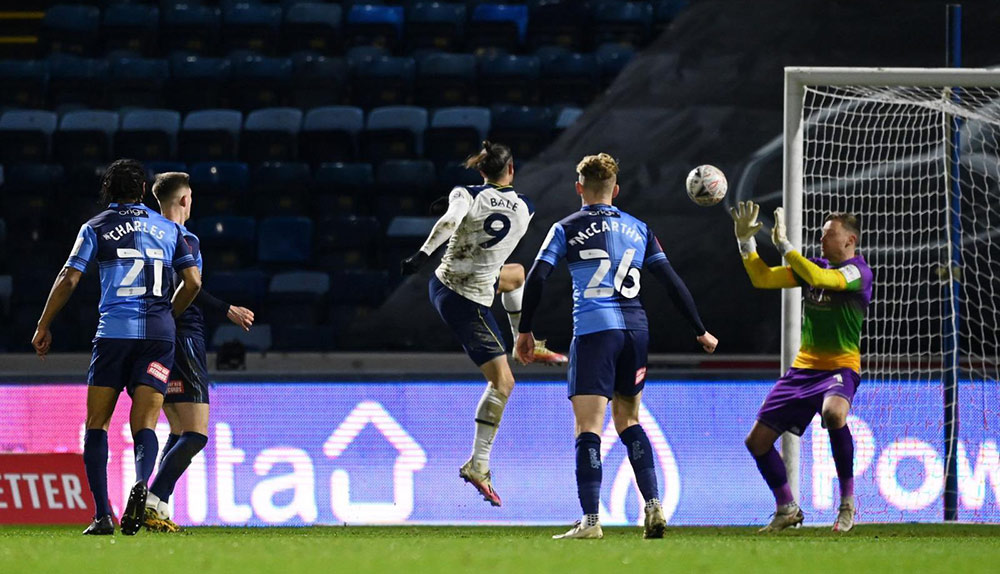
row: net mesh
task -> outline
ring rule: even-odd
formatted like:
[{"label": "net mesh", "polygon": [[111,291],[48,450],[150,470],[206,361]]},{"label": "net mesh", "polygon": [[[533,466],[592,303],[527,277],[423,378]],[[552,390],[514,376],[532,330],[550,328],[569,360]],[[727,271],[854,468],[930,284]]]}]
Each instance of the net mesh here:
[{"label": "net mesh", "polygon": [[[803,104],[803,246],[806,256],[820,257],[819,239],[826,215],[837,210],[859,214],[862,227],[860,249],[875,273],[874,288],[862,338],[863,381],[857,402],[889,405],[864,415],[877,436],[891,437],[892,445],[877,445],[865,480],[876,480],[884,495],[888,485],[900,485],[895,496],[859,502],[865,520],[899,520],[916,510],[942,505],[944,462],[948,453],[943,439],[945,407],[955,407],[959,415],[958,467],[961,520],[994,517],[1000,497],[1000,457],[996,449],[1000,337],[1000,88],[942,88],[911,86],[806,86]],[[945,405],[942,373],[949,361],[949,328],[958,329],[959,393],[957,403]],[[888,381],[903,381],[912,392],[898,397],[879,396],[899,389]],[[925,463],[914,465],[900,462],[909,454]]]}]

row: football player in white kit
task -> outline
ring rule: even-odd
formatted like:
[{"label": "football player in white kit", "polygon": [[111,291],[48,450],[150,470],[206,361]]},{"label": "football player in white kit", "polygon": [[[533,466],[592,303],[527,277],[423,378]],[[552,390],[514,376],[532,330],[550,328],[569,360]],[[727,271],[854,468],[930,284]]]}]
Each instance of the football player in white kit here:
[{"label": "football player in white kit", "polygon": [[[402,261],[401,268],[404,275],[415,273],[444,242],[448,241],[447,249],[429,284],[429,297],[442,318],[460,340],[466,352],[484,374],[488,384],[479,402],[475,418],[476,430],[472,456],[460,469],[461,478],[476,487],[486,500],[496,507],[502,503],[492,486],[489,459],[492,446],[504,408],[515,383],[507,358],[508,351],[499,327],[490,310],[495,294],[499,291],[515,337],[519,325],[525,271],[521,265],[503,265],[526,231],[534,212],[532,202],[512,188],[514,166],[510,149],[505,145],[484,141],[481,153],[466,160],[467,167],[478,170],[485,180],[482,185],[454,187],[449,196],[447,212],[437,221],[425,243],[415,254]],[[541,340],[535,350],[535,361],[556,364],[566,364],[566,356],[547,350]]]}]

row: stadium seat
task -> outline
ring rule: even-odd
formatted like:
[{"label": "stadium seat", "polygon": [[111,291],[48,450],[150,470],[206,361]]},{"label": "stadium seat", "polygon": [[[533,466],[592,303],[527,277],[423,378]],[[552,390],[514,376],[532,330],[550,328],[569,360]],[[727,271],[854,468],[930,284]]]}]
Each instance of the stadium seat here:
[{"label": "stadium seat", "polygon": [[552,109],[541,107],[511,106],[494,106],[491,111],[492,121],[491,140],[507,144],[511,149],[516,161],[529,159],[544,149],[551,139],[555,124]]},{"label": "stadium seat", "polygon": [[[256,221],[251,217],[227,215],[203,217],[198,219],[195,231],[203,245],[211,247],[201,250],[206,269],[214,271],[242,269],[254,264],[256,257]],[[197,212],[199,190],[195,188],[195,209]]]},{"label": "stadium seat", "polygon": [[442,194],[447,193],[456,186],[462,186],[482,184],[482,177],[476,170],[465,167],[464,163],[454,162],[446,164],[438,169],[438,187],[442,192]]},{"label": "stadium seat", "polygon": [[232,107],[246,111],[283,105],[286,99],[285,94],[289,91],[292,78],[292,64],[289,58],[273,58],[249,55],[231,58],[231,73],[224,100],[228,100]]},{"label": "stadium seat", "polygon": [[337,348],[338,331],[335,325],[296,325],[280,323],[275,323],[273,330],[273,350],[280,351],[315,352],[333,350]]},{"label": "stadium seat", "polygon": [[564,55],[558,55],[542,60],[539,86],[541,101],[549,105],[562,104],[587,105],[592,101],[599,91],[600,74],[593,55],[573,53]]},{"label": "stadium seat", "polygon": [[556,135],[560,134],[579,119],[583,112],[582,109],[574,107],[566,107],[559,111],[556,119],[555,130]]},{"label": "stadium seat", "polygon": [[142,4],[117,3],[108,5],[104,11],[101,32],[105,53],[117,50],[126,50],[147,56],[151,56],[157,51],[160,13],[158,7]]},{"label": "stadium seat", "polygon": [[528,22],[528,6],[521,4],[503,4],[483,3],[475,6],[470,20],[467,44],[472,51],[487,48],[497,48],[509,51],[517,51],[525,40]]},{"label": "stadium seat", "polygon": [[317,213],[333,213],[356,214],[366,211],[369,204],[369,195],[374,185],[374,171],[371,164],[363,163],[324,163],[316,170],[313,190],[314,208]]},{"label": "stadium seat", "polygon": [[225,109],[196,110],[187,114],[183,121],[179,139],[179,157],[186,161],[230,161],[236,159],[240,131],[242,124],[242,115],[239,111]]},{"label": "stadium seat", "polygon": [[99,163],[109,162],[112,158],[112,145],[115,133],[119,128],[120,119],[117,112],[93,110],[80,110],[67,113],[61,117],[58,128],[53,137],[53,158],[67,165],[81,161]]},{"label": "stadium seat", "polygon": [[318,267],[326,269],[361,268],[377,268],[380,264],[377,254],[381,231],[381,226],[375,217],[337,215],[321,219],[317,226],[314,253]]},{"label": "stadium seat", "polygon": [[62,54],[55,54],[49,57],[50,78],[49,83],[49,106],[54,108],[64,104],[77,104],[89,107],[101,107],[104,103],[104,98],[109,66],[105,59],[92,59]]},{"label": "stadium seat", "polygon": [[412,99],[415,71],[415,63],[413,59],[408,57],[377,57],[355,71],[352,86],[352,100],[354,104],[366,109],[380,106],[403,105],[410,103]]},{"label": "stadium seat", "polygon": [[176,157],[177,140],[181,121],[181,116],[179,112],[171,110],[153,109],[155,110],[137,110],[126,112],[122,118],[121,128],[115,136],[114,148],[116,157],[130,157],[141,160],[164,160]]},{"label": "stadium seat", "polygon": [[222,43],[224,51],[237,50],[249,50],[264,55],[270,55],[276,52],[279,46],[279,38],[282,21],[282,10],[280,6],[254,3],[237,3],[224,10],[222,17]]},{"label": "stadium seat", "polygon": [[[208,292],[221,299],[233,305],[245,306],[253,309],[260,309],[264,302],[269,281],[268,276],[262,271],[258,269],[245,269],[229,271],[215,271],[212,266],[205,264],[206,271],[203,285]],[[208,241],[204,238],[200,237],[204,241]]]},{"label": "stadium seat", "polygon": [[603,86],[609,86],[635,56],[635,49],[630,46],[615,44],[602,44],[594,53],[595,59],[601,75],[601,81]]},{"label": "stadium seat", "polygon": [[52,253],[46,248],[53,244],[54,235],[64,224],[61,218],[51,216],[57,199],[65,184],[65,172],[62,166],[57,164],[23,164],[10,166],[5,171],[5,183],[0,196],[0,208],[9,228],[8,233],[9,249],[12,254],[17,253],[19,258],[34,253]]},{"label": "stadium seat", "polygon": [[239,341],[248,351],[266,352],[272,348],[272,337],[270,324],[257,324],[248,332],[233,324],[222,324],[217,327],[212,336],[211,343],[213,350],[217,350],[225,343],[232,341]]},{"label": "stadium seat", "polygon": [[50,155],[52,136],[57,126],[58,117],[54,112],[38,110],[9,110],[0,115],[0,156],[6,165],[21,162],[45,162]]},{"label": "stadium seat", "polygon": [[427,124],[427,109],[409,106],[391,106],[378,108],[371,111],[368,116],[365,130],[362,134],[362,147],[364,157],[376,163],[389,159],[406,159],[420,157],[423,150],[423,137]]},{"label": "stadium seat", "polygon": [[249,170],[246,164],[235,162],[204,162],[195,164],[190,167],[190,182],[196,197],[193,210],[198,216],[239,213],[248,214],[252,211],[249,199]]},{"label": "stadium seat", "polygon": [[402,38],[404,15],[404,10],[402,6],[385,6],[373,4],[354,4],[348,12],[346,26],[346,43],[350,46],[369,45],[382,47],[392,51],[400,44]]},{"label": "stadium seat", "polygon": [[572,50],[580,50],[584,48],[589,28],[589,14],[586,9],[582,9],[577,0],[540,0],[531,5],[528,30],[528,38],[529,44],[535,47],[548,46],[559,46]]},{"label": "stadium seat", "polygon": [[312,53],[305,52],[296,54],[292,58],[293,71],[291,91],[289,95],[289,105],[303,109],[310,109],[324,106],[341,104],[346,100],[349,86],[348,68],[345,59],[322,56]]},{"label": "stadium seat", "polygon": [[382,47],[362,45],[363,46],[355,46],[348,49],[345,54],[345,58],[351,71],[355,72],[367,65],[373,60],[377,58],[386,57],[391,55],[389,51]]},{"label": "stadium seat", "polygon": [[479,102],[485,104],[501,103],[527,105],[534,103],[538,100],[538,85],[540,73],[540,60],[534,56],[500,55],[481,59],[479,70]]},{"label": "stadium seat", "polygon": [[246,117],[240,143],[241,158],[249,163],[288,161],[296,159],[298,136],[301,128],[303,116],[302,111],[296,108],[266,108],[250,112]]},{"label": "stadium seat", "polygon": [[308,326],[317,324],[321,318],[325,320],[327,299],[330,288],[330,277],[327,273],[311,271],[294,271],[275,274],[270,280],[266,309],[267,316],[272,318],[271,322],[286,325],[295,325]]},{"label": "stadium seat", "polygon": [[[147,190],[151,186],[157,174],[169,172],[188,172],[188,168],[186,163],[173,161],[163,161],[153,160],[151,161],[144,161],[144,165],[146,169],[146,174],[148,183]],[[120,130],[119,134],[123,133]]]},{"label": "stadium seat", "polygon": [[380,221],[388,223],[395,217],[403,215],[423,215],[426,211],[425,207],[437,181],[434,164],[428,160],[388,160],[379,165],[376,171],[376,188],[377,192],[375,212]]},{"label": "stadium seat", "polygon": [[178,3],[164,8],[161,21],[161,46],[170,51],[180,50],[197,54],[207,55],[217,53],[219,47],[221,20],[219,8],[193,3]]},{"label": "stadium seat", "polygon": [[417,64],[417,73],[415,85],[415,102],[419,105],[431,107],[456,106],[472,104],[476,99],[476,60],[472,54],[431,53],[421,58]]},{"label": "stadium seat", "polygon": [[85,56],[93,55],[96,51],[98,42],[100,22],[100,11],[98,7],[74,4],[58,4],[47,9],[43,18],[41,33],[46,53],[64,53]]},{"label": "stadium seat", "polygon": [[330,302],[337,305],[350,304],[372,306],[378,306],[387,298],[389,289],[389,274],[385,271],[353,270],[336,271],[331,274]]},{"label": "stadium seat", "polygon": [[480,107],[454,107],[439,109],[432,114],[429,128],[425,134],[425,157],[440,164],[462,160],[480,151],[482,141],[486,139],[489,133],[491,120],[489,109]]},{"label": "stadium seat", "polygon": [[218,106],[231,71],[231,65],[228,59],[203,57],[182,53],[175,53],[170,57],[171,71],[170,90],[167,90],[167,100],[172,108],[182,111],[213,108]]},{"label": "stadium seat", "polygon": [[308,50],[326,54],[332,54],[337,52],[341,44],[341,33],[342,9],[340,5],[309,2],[291,4],[286,11],[282,30],[283,44],[286,51]]},{"label": "stadium seat", "polygon": [[300,215],[306,213],[304,203],[313,184],[309,164],[297,162],[287,162],[283,163],[265,163],[258,166],[253,172],[251,182],[251,191],[254,196],[255,213],[262,215]]},{"label": "stadium seat", "polygon": [[631,45],[637,47],[644,45],[648,39],[652,25],[653,16],[652,5],[648,2],[632,2],[604,1],[596,4],[593,9],[593,38],[596,43],[613,42]]},{"label": "stadium seat", "polygon": [[279,265],[284,264],[301,264],[310,261],[313,229],[313,220],[307,217],[277,216],[263,219],[260,223],[258,230],[258,260],[262,263]]},{"label": "stadium seat", "polygon": [[[423,244],[438,218],[423,216],[418,217],[410,216],[394,217],[388,224],[385,238],[386,246],[385,255],[388,261],[397,262],[410,255]],[[388,266],[393,284],[400,279],[398,264]]]},{"label": "stadium seat", "polygon": [[153,108],[162,107],[165,103],[163,95],[169,80],[169,66],[168,61],[161,59],[122,58],[112,61],[110,66],[108,100],[110,106],[114,108],[127,107],[138,107]]},{"label": "stadium seat", "polygon": [[422,50],[427,49],[440,50],[448,52],[461,50],[464,46],[464,30],[467,17],[465,4],[458,3],[419,2],[412,5],[407,14],[406,27],[407,44],[410,50]]},{"label": "stadium seat", "polygon": [[358,137],[364,126],[364,113],[360,108],[349,106],[329,106],[310,110],[304,117],[302,130],[299,135],[300,158],[314,165],[329,162],[351,161],[357,157]]},{"label": "stadium seat", "polygon": [[49,67],[47,62],[42,60],[0,60],[0,83],[5,87],[0,93],[0,107],[40,108],[46,106],[45,95],[49,78]]}]

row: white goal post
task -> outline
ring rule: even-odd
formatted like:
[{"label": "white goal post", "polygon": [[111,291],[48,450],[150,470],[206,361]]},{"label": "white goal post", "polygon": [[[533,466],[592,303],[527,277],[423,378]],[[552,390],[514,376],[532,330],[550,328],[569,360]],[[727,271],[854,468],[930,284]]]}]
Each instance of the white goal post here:
[{"label": "white goal post", "polygon": [[[860,250],[874,270],[876,287],[862,333],[862,382],[858,403],[892,381],[921,386],[928,398],[940,390],[942,416],[945,520],[956,518],[956,455],[958,420],[956,395],[960,379],[996,383],[1000,375],[1000,278],[1000,70],[981,69],[825,68],[789,67],[785,69],[783,197],[789,240],[808,257],[819,256],[818,234],[827,212],[846,211],[860,215],[862,231]],[[782,293],[782,373],[790,367],[800,344],[801,289],[788,289]],[[787,434],[782,439],[782,449],[793,493],[799,501],[799,439]],[[886,413],[878,424],[895,425],[894,413]],[[906,407],[906,396],[900,396],[900,408]]]}]

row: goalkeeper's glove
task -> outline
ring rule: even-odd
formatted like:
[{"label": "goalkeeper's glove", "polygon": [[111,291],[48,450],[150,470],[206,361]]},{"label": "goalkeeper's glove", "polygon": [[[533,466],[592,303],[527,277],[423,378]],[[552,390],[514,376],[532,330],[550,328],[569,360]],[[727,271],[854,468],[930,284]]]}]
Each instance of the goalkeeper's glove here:
[{"label": "goalkeeper's glove", "polygon": [[417,251],[416,253],[401,261],[401,274],[405,276],[417,272],[429,258],[430,256],[422,251]]},{"label": "goalkeeper's glove", "polygon": [[730,214],[734,222],[735,234],[738,240],[740,250],[742,257],[747,257],[752,253],[756,251],[756,244],[754,236],[762,227],[762,223],[758,222],[759,206],[751,201],[746,202],[739,202],[737,208],[730,208]]},{"label": "goalkeeper's glove", "polygon": [[794,247],[787,238],[783,207],[777,207],[774,213],[774,226],[772,230],[771,236],[773,244],[784,257],[790,251],[794,250]]}]

